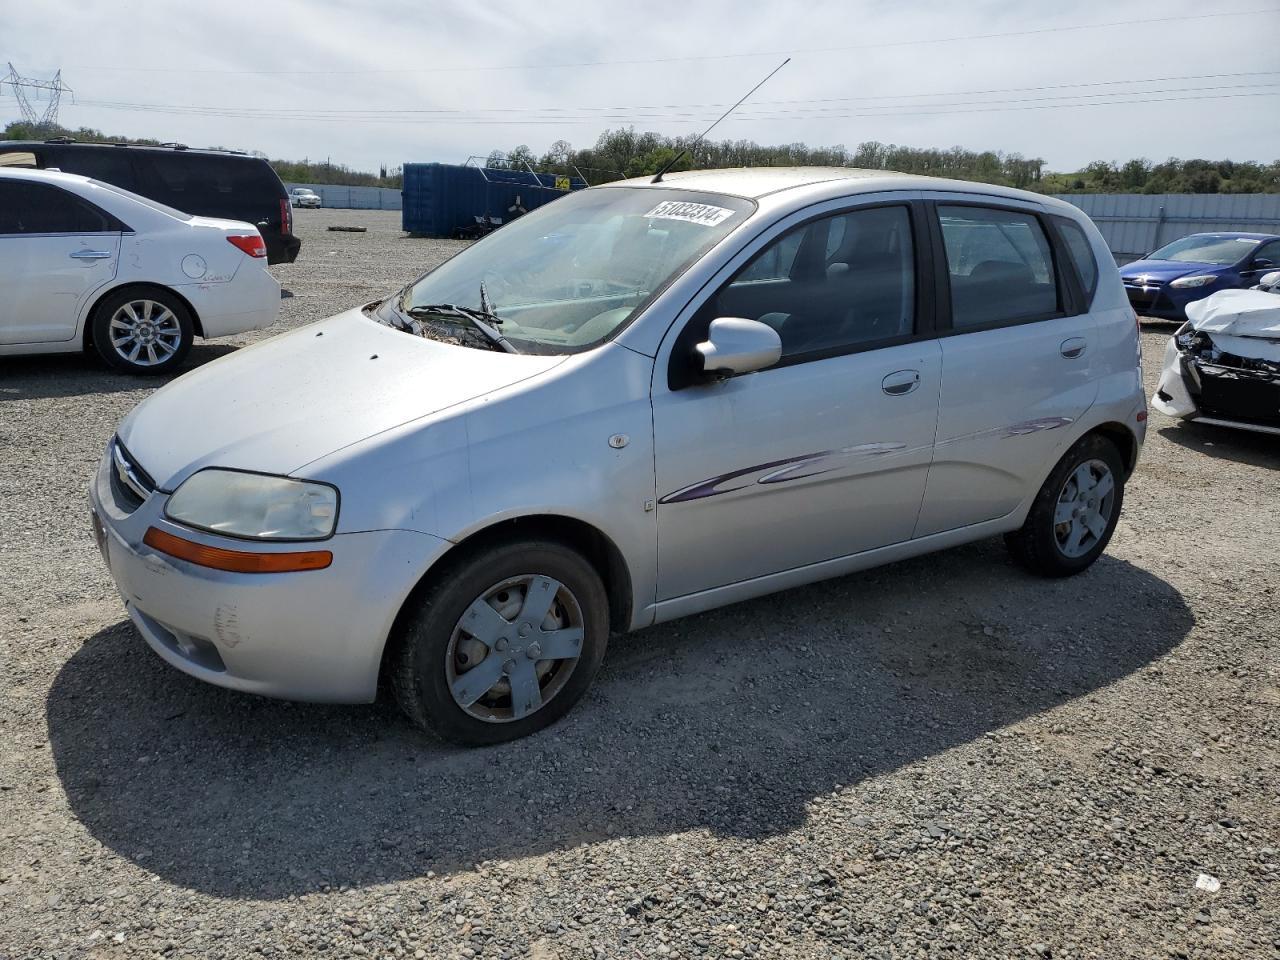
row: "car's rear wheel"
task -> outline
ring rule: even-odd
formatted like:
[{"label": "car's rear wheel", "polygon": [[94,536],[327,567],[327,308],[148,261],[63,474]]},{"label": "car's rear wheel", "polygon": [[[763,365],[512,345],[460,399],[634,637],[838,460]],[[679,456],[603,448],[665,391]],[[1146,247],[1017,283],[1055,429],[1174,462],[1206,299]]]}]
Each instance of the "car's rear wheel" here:
[{"label": "car's rear wheel", "polygon": [[1107,438],[1095,434],[1084,437],[1063,456],[1038,493],[1023,527],[1004,537],[1011,553],[1026,568],[1042,576],[1061,577],[1077,573],[1089,567],[1105,549],[1115,529],[1122,507],[1124,488],[1124,468],[1119,451]]},{"label": "car's rear wheel", "polygon": [[604,655],[608,634],[608,597],[599,575],[579,553],[561,544],[544,540],[498,545],[476,552],[454,564],[424,593],[406,621],[390,666],[390,678],[399,704],[411,720],[444,739],[466,745],[494,744],[526,736],[554,722],[566,713],[586,691]]},{"label": "car's rear wheel", "polygon": [[153,375],[167,373],[184,360],[194,340],[194,326],[189,310],[176,296],[159,289],[125,289],[109,295],[97,306],[92,323],[93,345],[107,365],[129,373]]}]

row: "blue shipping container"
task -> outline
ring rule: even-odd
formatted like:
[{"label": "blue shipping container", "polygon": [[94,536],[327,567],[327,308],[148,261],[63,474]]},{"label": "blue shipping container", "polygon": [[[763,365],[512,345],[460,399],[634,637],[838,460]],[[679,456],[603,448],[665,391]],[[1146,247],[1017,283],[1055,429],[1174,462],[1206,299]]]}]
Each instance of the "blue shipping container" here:
[{"label": "blue shipping container", "polygon": [[562,178],[549,174],[535,175],[529,172],[437,163],[408,163],[403,166],[402,228],[409,233],[437,237],[452,237],[459,229],[476,227],[476,217],[491,218],[505,223],[525,212],[565,195],[564,180],[568,180],[569,189],[580,189],[588,186],[580,177]]}]

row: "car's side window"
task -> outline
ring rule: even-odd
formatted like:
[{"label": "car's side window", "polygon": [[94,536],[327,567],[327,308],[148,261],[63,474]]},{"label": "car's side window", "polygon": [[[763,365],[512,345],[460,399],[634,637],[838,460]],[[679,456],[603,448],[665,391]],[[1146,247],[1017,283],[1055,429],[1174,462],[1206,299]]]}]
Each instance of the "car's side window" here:
[{"label": "car's side window", "polygon": [[965,205],[939,205],[938,212],[949,273],[953,328],[960,330],[1047,318],[1059,312],[1059,295],[1050,245],[1038,218],[1030,213]]},{"label": "car's side window", "polygon": [[93,205],[59,188],[46,184],[18,181],[0,182],[0,234],[77,234],[110,232],[120,229],[120,225],[111,217]]},{"label": "car's side window", "polygon": [[133,191],[138,184],[127,148],[88,148],[71,146],[61,148],[47,158],[46,165],[59,167],[63,172],[79,174]]},{"label": "car's side window", "polygon": [[1067,254],[1075,268],[1085,295],[1085,303],[1091,302],[1098,284],[1099,270],[1091,245],[1082,228],[1074,221],[1065,217],[1055,217],[1054,219],[1065,244]]},{"label": "car's side window", "polygon": [[792,229],[765,247],[716,294],[698,314],[707,323],[716,317],[741,317],[760,321],[777,329],[781,340],[783,361],[811,354],[834,353],[912,335],[915,311],[915,260],[910,211],[904,204],[857,210],[815,220]]},{"label": "car's side window", "polygon": [[28,151],[5,151],[0,153],[0,167],[8,167],[35,168],[39,166],[38,160],[34,152]]},{"label": "car's side window", "polygon": [[[1280,265],[1280,240],[1273,240],[1262,243],[1256,250],[1252,259],[1252,264],[1256,266],[1271,269]],[[1270,261],[1270,264],[1257,264],[1258,260]]]}]

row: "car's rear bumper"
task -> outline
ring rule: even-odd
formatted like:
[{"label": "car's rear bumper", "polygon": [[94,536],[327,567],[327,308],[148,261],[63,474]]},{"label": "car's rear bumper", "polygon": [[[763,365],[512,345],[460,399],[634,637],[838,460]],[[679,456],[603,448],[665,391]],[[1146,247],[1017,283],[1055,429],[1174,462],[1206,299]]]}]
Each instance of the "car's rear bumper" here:
[{"label": "car's rear bumper", "polygon": [[216,338],[270,326],[278,317],[280,306],[280,284],[262,264],[260,260],[253,261],[246,258],[231,279],[218,283],[185,285],[176,289],[190,301],[199,319],[201,333],[206,338]]},{"label": "car's rear bumper", "polygon": [[281,698],[330,702],[368,702],[375,698],[382,653],[394,619],[427,563],[442,554],[448,542],[412,531],[390,530],[337,535],[320,544],[305,545],[332,551],[334,561],[327,569],[281,574],[237,574],[198,566],[158,552],[142,542],[148,528],[154,527],[199,543],[252,551],[288,549],[280,544],[254,544],[208,535],[171,523],[162,516],[166,494],[158,491],[130,513],[125,511],[112,487],[109,462],[105,458],[89,490],[92,515],[102,552],[130,617],[154,653],[184,673],[223,687]]},{"label": "car's rear bumper", "polygon": [[269,232],[264,232],[263,237],[267,247],[269,264],[290,263],[295,261],[300,251],[301,239],[291,234],[284,234]]}]

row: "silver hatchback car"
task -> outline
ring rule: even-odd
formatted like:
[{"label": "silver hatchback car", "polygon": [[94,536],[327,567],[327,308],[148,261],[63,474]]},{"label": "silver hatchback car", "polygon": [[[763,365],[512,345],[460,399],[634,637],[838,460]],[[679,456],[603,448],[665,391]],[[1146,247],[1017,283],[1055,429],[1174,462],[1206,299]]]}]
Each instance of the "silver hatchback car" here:
[{"label": "silver hatchback car", "polygon": [[1085,570],[1109,543],[1146,429],[1136,320],[1103,239],[1078,209],[1043,196],[991,186],[845,169],[773,169],[674,173],[660,183],[633,181],[574,193],[501,228],[394,295],[208,363],[156,392],[122,421],[90,488],[95,532],[130,616],[153,651],[183,672],[236,690],[317,701],[372,701],[384,676],[413,721],[456,743],[487,744],[526,735],[563,716],[591,683],[611,634],[1001,533],[1018,559],[1036,573],[1057,577]]}]

